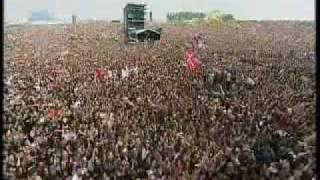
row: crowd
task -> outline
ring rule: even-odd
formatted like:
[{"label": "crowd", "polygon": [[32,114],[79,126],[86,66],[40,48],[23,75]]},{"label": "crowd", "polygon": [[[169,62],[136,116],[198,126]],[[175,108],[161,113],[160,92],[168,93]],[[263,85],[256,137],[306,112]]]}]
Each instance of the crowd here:
[{"label": "crowd", "polygon": [[[57,26],[49,27],[26,27],[5,33],[6,54],[5,61],[5,112],[4,116],[6,149],[5,172],[10,179],[68,179],[72,180],[103,179],[279,179],[315,179],[315,100],[314,71],[315,61],[313,55],[315,29],[306,24],[272,23],[247,23],[235,25],[226,23],[218,33],[206,26],[192,27],[164,26],[161,42],[154,44],[146,44],[124,45],[121,41],[121,29],[115,25],[103,24],[78,24],[76,29]],[[192,43],[192,37],[198,32],[204,40],[200,43],[203,50],[196,53],[202,68],[196,74],[189,70],[185,57],[186,48]]]}]

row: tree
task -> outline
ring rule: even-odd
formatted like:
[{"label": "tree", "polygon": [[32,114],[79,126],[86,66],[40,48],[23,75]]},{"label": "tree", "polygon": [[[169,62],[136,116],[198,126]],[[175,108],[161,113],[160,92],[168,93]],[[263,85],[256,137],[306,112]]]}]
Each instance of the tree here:
[{"label": "tree", "polygon": [[223,13],[222,15],[221,11],[217,10],[214,10],[208,13],[208,21],[210,25],[211,25],[214,30],[218,30],[218,31],[220,30],[223,23],[223,18],[222,20]]},{"label": "tree", "polygon": [[231,21],[235,20],[234,16],[231,14],[223,14],[222,16],[222,20],[225,22]]},{"label": "tree", "polygon": [[182,11],[184,12],[171,13],[167,13],[167,21],[170,23],[181,23],[187,20],[193,20],[195,18],[200,19],[200,22],[202,19],[203,21],[206,16],[206,14],[201,12],[196,12]]}]

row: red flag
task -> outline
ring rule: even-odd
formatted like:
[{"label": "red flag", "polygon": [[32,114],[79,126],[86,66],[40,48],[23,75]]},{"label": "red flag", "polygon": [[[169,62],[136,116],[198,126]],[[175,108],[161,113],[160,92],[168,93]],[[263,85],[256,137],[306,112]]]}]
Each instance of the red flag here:
[{"label": "red flag", "polygon": [[101,69],[97,69],[96,72],[96,79],[101,80],[103,80],[105,75],[105,71]]},{"label": "red flag", "polygon": [[175,164],[176,166],[176,170],[175,168],[176,174],[177,176],[181,176],[185,170],[185,167],[183,162],[181,161],[183,160],[178,159]]},{"label": "red flag", "polygon": [[53,109],[49,110],[48,114],[48,118],[51,119],[53,119],[54,118],[56,113],[55,114],[55,110],[51,110]]},{"label": "red flag", "polygon": [[51,109],[48,111],[48,118],[50,119],[54,119],[63,115],[63,110],[59,110]]},{"label": "red flag", "polygon": [[200,64],[200,63],[197,57],[195,57],[193,51],[190,49],[188,49],[186,53],[186,56],[185,57],[187,62],[188,68],[191,72],[195,72],[198,71]]},{"label": "red flag", "polygon": [[48,90],[51,91],[59,91],[63,89],[62,85],[57,84],[53,83],[52,83],[48,85]]},{"label": "red flag", "polygon": [[57,117],[58,116],[63,116],[64,112],[61,108],[60,110],[56,110]]}]

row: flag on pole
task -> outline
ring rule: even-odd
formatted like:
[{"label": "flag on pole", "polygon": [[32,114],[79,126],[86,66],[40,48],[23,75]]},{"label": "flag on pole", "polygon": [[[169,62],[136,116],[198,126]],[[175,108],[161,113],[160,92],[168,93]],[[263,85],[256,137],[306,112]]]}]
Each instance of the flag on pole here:
[{"label": "flag on pole", "polygon": [[195,56],[192,49],[188,49],[186,53],[185,58],[187,63],[188,69],[192,72],[197,72],[199,70],[200,66],[200,62],[196,56],[195,58]]}]

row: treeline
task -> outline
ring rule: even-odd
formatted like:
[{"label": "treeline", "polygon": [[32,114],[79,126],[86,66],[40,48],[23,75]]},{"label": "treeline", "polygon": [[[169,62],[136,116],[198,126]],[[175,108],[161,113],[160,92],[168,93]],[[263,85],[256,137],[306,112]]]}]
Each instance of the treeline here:
[{"label": "treeline", "polygon": [[234,16],[231,14],[223,14],[222,17],[222,19],[224,22],[229,21],[235,20]]},{"label": "treeline", "polygon": [[[191,20],[204,21],[209,14],[200,12],[178,12],[174,13],[167,13],[167,22],[172,23],[182,23],[186,21]],[[225,21],[230,21],[235,20],[234,15],[232,14],[222,14],[220,15],[219,15],[222,21],[227,22]]]},{"label": "treeline", "polygon": [[191,20],[195,18],[200,19],[204,19],[206,17],[206,13],[196,12],[179,12],[175,13],[168,13],[167,16],[167,21],[171,22],[172,21],[178,21]]}]

